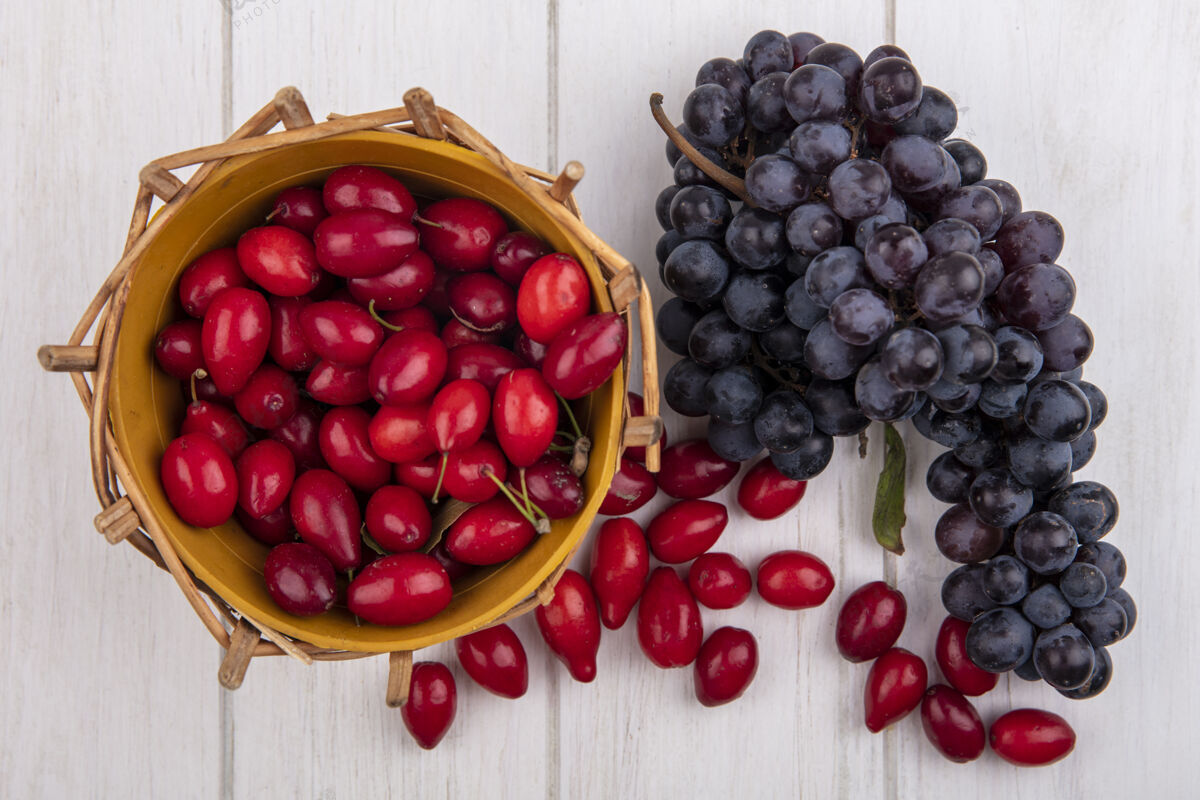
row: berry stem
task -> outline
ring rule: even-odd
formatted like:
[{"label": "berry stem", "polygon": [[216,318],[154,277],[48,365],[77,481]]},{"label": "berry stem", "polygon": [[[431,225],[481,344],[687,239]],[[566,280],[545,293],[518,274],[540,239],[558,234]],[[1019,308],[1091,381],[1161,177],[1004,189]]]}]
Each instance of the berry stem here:
[{"label": "berry stem", "polygon": [[412,218],[415,222],[440,229],[445,226],[440,223],[434,222],[421,217],[419,213],[414,213]]},{"label": "berry stem", "polygon": [[527,510],[532,514],[533,513],[532,504],[529,494],[526,478],[526,470],[524,467],[520,467],[518,471],[519,473],[523,499]]},{"label": "berry stem", "polygon": [[438,501],[438,496],[442,486],[448,463],[448,451],[443,454],[442,462],[434,492],[431,498],[431,502],[436,504]]},{"label": "berry stem", "polygon": [[570,423],[576,439],[580,438],[584,435],[578,422],[567,400],[561,394],[554,392],[560,402],[566,413]]},{"label": "berry stem", "polygon": [[403,330],[403,326],[397,326],[390,323],[381,317],[375,308],[375,300],[371,299],[368,304],[367,310],[372,318],[384,328],[395,332]]},{"label": "berry stem", "polygon": [[203,369],[196,369],[190,377],[190,393],[193,403],[199,402],[196,389],[196,381],[204,379],[208,377],[208,373]]},{"label": "berry stem", "polygon": [[[549,517],[538,506],[530,501],[532,512],[525,509],[521,501],[495,474],[491,467],[485,465],[480,471],[496,484],[498,488],[519,512],[534,526],[538,533],[545,533],[549,531]],[[535,519],[534,512],[541,517]]]},{"label": "berry stem", "polygon": [[663,95],[656,92],[650,96],[651,112],[656,122],[666,135],[693,164],[720,185],[730,191],[749,206],[756,207],[747,194],[744,181],[729,173],[700,153],[675,127],[662,109]]}]

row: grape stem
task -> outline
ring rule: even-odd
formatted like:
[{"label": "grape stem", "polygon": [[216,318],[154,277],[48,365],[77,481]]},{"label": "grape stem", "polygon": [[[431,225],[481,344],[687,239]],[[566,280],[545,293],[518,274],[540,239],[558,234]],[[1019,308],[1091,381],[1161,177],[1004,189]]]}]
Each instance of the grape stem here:
[{"label": "grape stem", "polygon": [[700,153],[675,127],[662,109],[663,94],[655,92],[650,97],[650,106],[653,117],[665,134],[688,159],[698,168],[720,185],[734,194],[748,206],[756,207],[747,194],[744,181],[725,170]]}]

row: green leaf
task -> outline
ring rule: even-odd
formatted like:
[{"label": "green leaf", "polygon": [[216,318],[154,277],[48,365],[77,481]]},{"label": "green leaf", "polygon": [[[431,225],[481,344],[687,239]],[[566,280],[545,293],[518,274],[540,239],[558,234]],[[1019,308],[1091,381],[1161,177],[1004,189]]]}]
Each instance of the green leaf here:
[{"label": "green leaf", "polygon": [[904,507],[906,454],[903,441],[893,425],[885,423],[885,445],[884,464],[879,477],[872,521],[875,538],[882,547],[898,555],[904,554],[901,531],[906,521]]}]

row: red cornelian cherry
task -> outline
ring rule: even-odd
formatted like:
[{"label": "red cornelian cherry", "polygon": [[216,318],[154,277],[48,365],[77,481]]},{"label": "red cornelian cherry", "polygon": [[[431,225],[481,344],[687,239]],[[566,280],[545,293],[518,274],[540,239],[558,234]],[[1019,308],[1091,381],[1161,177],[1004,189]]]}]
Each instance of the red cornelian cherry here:
[{"label": "red cornelian cherry", "polygon": [[421,403],[431,397],[441,383],[447,371],[447,349],[438,337],[426,331],[409,329],[395,333],[384,342],[370,362],[368,374],[368,384],[376,401],[385,406]]},{"label": "red cornelian cherry", "polygon": [[749,571],[739,559],[729,553],[709,552],[701,555],[694,560],[689,569],[688,578],[689,589],[699,603],[711,609],[728,609],[741,605],[751,593],[752,579]]},{"label": "red cornelian cherry", "polygon": [[515,353],[503,347],[492,344],[479,343],[477,344],[462,344],[450,350],[447,357],[446,379],[469,379],[478,380],[491,392],[495,392],[502,377],[514,370],[526,366]]},{"label": "red cornelian cherry", "polygon": [[423,330],[434,334],[438,334],[438,324],[433,312],[425,306],[416,306],[409,308],[384,312],[380,314],[381,319],[389,326],[387,335],[403,330],[412,329]]},{"label": "red cornelian cherry", "polygon": [[369,425],[372,418],[368,412],[358,406],[346,406],[330,409],[321,420],[318,435],[318,441],[321,453],[329,469],[341,477],[352,487],[361,491],[371,492],[389,482],[392,471],[391,464],[379,456],[371,446],[369,438]]},{"label": "red cornelian cherry", "polygon": [[401,716],[408,731],[423,749],[431,750],[442,740],[453,722],[456,712],[457,690],[455,680],[449,669],[437,662],[422,662],[414,665],[411,680],[408,699],[401,709]]},{"label": "red cornelian cherry", "polygon": [[659,488],[668,495],[680,499],[699,499],[709,497],[727,486],[735,477],[740,467],[738,463],[724,459],[715,453],[706,440],[694,439],[676,443],[662,450],[661,469],[655,476]]},{"label": "red cornelian cherry", "polygon": [[[524,477],[525,487],[532,502],[551,519],[561,519],[573,516],[583,507],[585,500],[582,482],[562,459],[554,455],[544,455],[537,462],[525,469]],[[519,485],[521,479],[515,479],[511,488],[514,494],[524,496],[524,490]]]},{"label": "red cornelian cherry", "polygon": [[268,346],[268,353],[274,362],[289,372],[308,371],[317,363],[318,357],[303,335],[300,323],[300,312],[312,302],[307,297],[287,298],[271,296],[268,300],[271,316],[271,331]]},{"label": "red cornelian cherry", "polygon": [[525,649],[516,633],[507,624],[500,624],[458,638],[455,642],[455,651],[461,666],[474,681],[487,690],[501,697],[515,699],[524,695],[528,687],[528,661]]},{"label": "red cornelian cherry", "polygon": [[292,487],[296,473],[294,458],[285,445],[270,439],[265,439],[250,445],[237,460],[236,465],[239,486],[238,505],[250,515],[256,517],[263,517],[281,508],[284,504]]},{"label": "red cornelian cherry", "polygon": [[693,680],[695,693],[701,704],[707,707],[713,707],[731,702],[742,696],[755,676],[758,663],[757,643],[753,634],[743,629],[726,626],[713,631],[701,647],[693,667]]},{"label": "red cornelian cherry", "polygon": [[495,275],[483,272],[455,276],[447,285],[447,292],[450,309],[455,318],[471,329],[485,333],[502,333],[513,327],[517,321],[517,298],[511,287]]},{"label": "red cornelian cherry", "polygon": [[876,733],[907,715],[920,704],[928,682],[927,669],[922,659],[910,652],[901,648],[891,648],[877,658],[868,672],[864,694],[865,724],[872,733]]},{"label": "red cornelian cherry", "polygon": [[701,649],[703,634],[700,610],[687,587],[672,567],[659,567],[651,572],[638,606],[637,628],[639,644],[648,658],[660,668],[686,667],[693,662]]},{"label": "red cornelian cherry", "polygon": [[514,337],[513,352],[528,366],[540,370],[544,362],[547,349],[545,345],[535,342],[521,331]]},{"label": "red cornelian cherry", "polygon": [[[469,446],[455,449],[448,454],[442,487],[447,494],[455,499],[469,503],[481,503],[494,497],[500,490],[498,482],[502,484],[507,476],[508,465],[498,445],[487,439],[482,439]],[[441,469],[441,456],[435,456],[428,462],[432,476],[427,497],[432,497]]]},{"label": "red cornelian cherry", "polygon": [[1029,708],[1023,708],[1008,712],[993,722],[989,732],[989,741],[993,750],[1007,761],[1018,766],[1042,766],[1054,763],[1066,757],[1073,750],[1076,736],[1070,725],[1060,716],[1047,711]]},{"label": "red cornelian cherry", "polygon": [[442,457],[431,450],[431,454],[423,458],[395,464],[394,471],[394,480],[399,484],[413,489],[426,499],[431,499],[435,490],[441,471]]},{"label": "red cornelian cherry", "polygon": [[258,292],[247,288],[233,287],[223,291],[213,298],[205,314],[202,330],[202,346],[206,368],[217,388],[222,394],[233,395],[243,387],[262,362],[267,352],[270,333],[270,311],[265,298]]},{"label": "red cornelian cherry", "polygon": [[971,624],[948,615],[939,629],[935,647],[935,659],[947,682],[955,689],[965,695],[972,696],[982,695],[996,687],[1000,674],[989,672],[978,667],[968,657],[966,649],[966,636]]},{"label": "red cornelian cherry", "polygon": [[793,609],[811,608],[823,604],[833,591],[835,581],[830,569],[821,559],[809,553],[796,550],[775,552],[762,560],[757,568],[757,588],[760,595],[769,603],[782,608]]},{"label": "red cornelian cherry", "polygon": [[716,542],[727,525],[729,515],[722,504],[705,500],[683,500],[675,503],[653,518],[647,528],[647,537],[651,551],[658,560],[670,564],[679,564],[687,562],[708,551]]},{"label": "red cornelian cherry", "polygon": [[320,452],[319,441],[319,429],[321,413],[314,403],[302,399],[296,413],[281,425],[270,430],[268,436],[288,447],[296,462],[298,472],[315,468],[321,468],[325,466],[324,460]]},{"label": "red cornelian cherry", "polygon": [[369,368],[364,366],[355,367],[340,365],[330,361],[321,360],[314,365],[306,380],[305,388],[313,399],[326,404],[339,406],[354,405],[365,402],[371,397],[369,385]]},{"label": "red cornelian cherry", "polygon": [[346,278],[363,278],[381,275],[398,267],[418,249],[418,232],[412,225],[397,214],[373,208],[360,208],[337,213],[322,221],[314,233],[316,259],[322,268],[335,275]]},{"label": "red cornelian cherry", "polygon": [[939,684],[929,688],[921,702],[921,718],[924,731],[931,744],[951,762],[964,763],[977,759],[986,747],[985,727],[980,716],[972,704],[959,692],[951,687]]},{"label": "red cornelian cherry", "polygon": [[457,560],[467,564],[482,566],[504,562],[522,552],[535,538],[536,531],[532,523],[504,497],[496,497],[467,509],[446,531],[444,540],[449,554]]},{"label": "red cornelian cherry", "polygon": [[172,507],[184,522],[197,527],[207,528],[222,524],[232,516],[238,497],[238,482],[233,463],[228,454],[216,442],[204,435],[192,433],[180,436],[168,444],[161,461],[160,476],[164,490]]},{"label": "red cornelian cherry", "polygon": [[295,480],[288,502],[293,522],[302,540],[316,547],[341,571],[357,568],[362,556],[360,531],[361,517],[357,501],[349,485],[333,472],[321,469],[314,469],[301,473]]},{"label": "red cornelian cherry", "polygon": [[491,403],[491,397],[486,388],[478,380],[458,379],[446,383],[434,396],[430,404],[426,424],[435,446],[443,453],[472,445],[478,441],[488,423]]},{"label": "red cornelian cherry", "polygon": [[620,315],[614,312],[605,312],[584,317],[566,327],[549,345],[542,369],[546,381],[558,394],[567,399],[577,399],[589,394],[607,382],[624,356],[627,338],[627,325]]},{"label": "red cornelian cherry", "polygon": [[422,459],[437,450],[427,426],[427,409],[422,405],[406,405],[402,406],[385,406],[376,411],[368,427],[368,436],[372,449],[382,458],[393,463],[403,463]]},{"label": "red cornelian cherry", "polygon": [[286,188],[277,195],[269,219],[272,224],[284,226],[311,238],[318,224],[329,215],[323,203],[322,190],[304,186]]},{"label": "red cornelian cherry", "polygon": [[899,637],[905,623],[907,606],[903,595],[883,581],[876,581],[861,586],[849,595],[843,604],[837,619],[835,637],[839,652],[846,660],[857,663],[877,658],[890,649]]},{"label": "red cornelian cherry", "polygon": [[180,275],[179,296],[184,312],[197,319],[203,319],[211,302],[219,293],[228,288],[247,287],[249,280],[243,272],[237,260],[236,247],[226,247],[209,251],[196,258]]},{"label": "red cornelian cherry", "polygon": [[220,445],[232,459],[236,460],[246,448],[250,441],[249,435],[241,419],[233,411],[222,405],[208,401],[198,400],[188,404],[179,434],[197,433],[206,435]]},{"label": "red cornelian cherry", "polygon": [[335,170],[325,181],[322,192],[324,205],[330,213],[338,213],[361,208],[376,208],[399,215],[406,221],[411,219],[417,208],[415,200],[402,182],[379,169],[363,165],[349,165]]},{"label": "red cornelian cherry", "polygon": [[595,536],[591,552],[589,581],[598,602],[601,621],[605,627],[615,630],[623,625],[642,594],[649,571],[649,553],[645,536],[640,526],[634,520],[623,518],[604,521]]},{"label": "red cornelian cherry", "polygon": [[522,330],[534,341],[548,345],[562,332],[588,314],[591,289],[587,274],[573,257],[565,253],[554,253],[540,258],[529,267],[521,281],[517,295],[515,312]]},{"label": "red cornelian cherry", "polygon": [[258,518],[252,516],[239,507],[235,511],[235,515],[241,527],[255,539],[264,544],[272,546],[292,541],[294,537],[294,529],[287,506],[285,504],[276,510]]},{"label": "red cornelian cherry", "polygon": [[203,370],[205,366],[201,341],[201,322],[191,319],[185,319],[169,323],[156,336],[154,348],[155,359],[160,368],[169,375],[179,380],[188,380],[198,370]]},{"label": "red cornelian cherry", "polygon": [[302,543],[291,542],[278,545],[269,552],[264,563],[263,574],[268,592],[277,605],[288,613],[300,616],[314,616],[329,610],[336,600],[336,576],[334,568],[327,558],[313,546]]},{"label": "red cornelian cherry", "polygon": [[518,287],[524,274],[537,259],[551,252],[551,248],[539,238],[525,231],[512,231],[498,238],[493,248],[490,258],[490,263],[493,271],[511,286]]},{"label": "red cornelian cherry", "polygon": [[[627,392],[630,416],[641,416],[645,414],[644,400],[641,394],[633,392]],[[626,447],[623,457],[641,463],[645,463],[645,447],[639,446],[635,447]],[[666,448],[669,442],[665,428],[658,443],[661,448]]]},{"label": "red cornelian cherry", "polygon": [[250,229],[241,235],[237,244],[237,257],[242,270],[248,278],[271,294],[284,297],[294,297],[304,295],[316,287],[319,281],[319,270],[313,245],[309,236],[282,225],[271,225]]},{"label": "red cornelian cherry", "polygon": [[492,422],[498,443],[509,461],[516,467],[529,467],[546,453],[554,438],[558,420],[558,405],[551,389],[537,370],[523,368],[510,371],[499,380],[493,397]]},{"label": "red cornelian cherry", "polygon": [[320,358],[345,366],[360,367],[369,364],[385,339],[382,326],[371,317],[367,310],[353,303],[336,300],[326,300],[308,305],[300,312],[299,319],[302,332],[305,339]]},{"label": "red cornelian cherry", "polygon": [[448,605],[452,597],[452,591],[448,575],[437,561],[424,553],[408,552],[385,556],[370,563],[351,582],[347,590],[347,604],[351,612],[368,622],[380,625],[410,625],[432,618]]},{"label": "red cornelian cherry", "polygon": [[283,424],[295,414],[299,406],[299,392],[293,377],[276,365],[263,362],[234,396],[235,406],[243,420],[255,427],[269,430]]},{"label": "red cornelian cherry", "polygon": [[568,568],[557,582],[552,600],[549,604],[536,606],[535,617],[540,633],[551,650],[566,667],[575,680],[585,683],[591,682],[596,677],[596,659],[601,637],[601,626],[595,598],[588,583],[579,572]]},{"label": "red cornelian cherry", "polygon": [[432,531],[431,515],[421,495],[409,487],[394,485],[384,485],[374,491],[366,505],[364,516],[366,528],[372,539],[388,552],[406,552],[420,549],[428,540]]},{"label": "red cornelian cherry", "polygon": [[457,319],[452,318],[441,328],[440,337],[447,349],[451,350],[460,345],[481,343],[498,345],[505,339],[501,334],[489,333],[483,333],[468,327]]},{"label": "red cornelian cherry", "polygon": [[349,279],[345,284],[351,296],[363,306],[373,304],[377,311],[401,310],[416,306],[433,287],[435,270],[432,258],[418,249],[393,269],[375,276]]},{"label": "red cornelian cherry", "polygon": [[458,272],[473,272],[487,269],[490,265],[491,254],[497,240],[507,232],[507,224],[497,210],[483,201],[466,197],[452,197],[435,202],[425,208],[417,218],[420,229],[422,246],[440,267]]},{"label": "red cornelian cherry", "polygon": [[620,459],[619,469],[615,474],[605,497],[600,506],[598,513],[602,515],[613,516],[625,515],[642,507],[657,494],[658,488],[653,475],[643,465],[624,457]]},{"label": "red cornelian cherry", "polygon": [[798,504],[805,494],[807,482],[793,480],[783,475],[769,458],[763,458],[750,469],[741,480],[737,496],[738,504],[751,516],[757,519],[766,520],[778,518]]}]

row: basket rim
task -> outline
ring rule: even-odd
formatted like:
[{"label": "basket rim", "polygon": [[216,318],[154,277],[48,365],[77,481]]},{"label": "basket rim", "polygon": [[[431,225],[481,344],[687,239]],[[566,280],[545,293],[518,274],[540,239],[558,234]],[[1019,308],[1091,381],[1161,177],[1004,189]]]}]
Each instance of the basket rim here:
[{"label": "basket rim", "polygon": [[[378,640],[326,636],[306,629],[305,619],[249,602],[243,594],[229,586],[205,559],[197,558],[185,542],[176,535],[175,527],[187,524],[169,516],[153,502],[133,502],[142,518],[152,517],[192,574],[206,584],[223,601],[245,617],[242,607],[255,607],[253,618],[298,641],[322,648],[370,653],[418,649],[455,638],[494,623],[535,593],[544,582],[567,564],[580,543],[584,540],[604,495],[594,491],[581,511],[571,520],[572,530],[547,559],[498,604],[494,604],[454,626],[419,637],[399,636]],[[511,177],[482,154],[452,142],[387,131],[366,130],[339,134],[308,144],[320,146],[327,142],[366,141],[425,154],[462,160],[500,180],[511,182]],[[529,209],[560,230],[571,245],[569,250],[585,268],[601,311],[614,310],[607,291],[608,282],[593,251],[572,232],[531,201]],[[127,397],[119,376],[123,339],[118,329],[109,408],[114,444],[119,452],[131,452],[130,435],[124,420],[128,412],[146,398]],[[604,462],[588,465],[610,479],[616,468],[629,363],[623,361],[614,374],[610,389],[614,398],[609,415],[614,440],[606,450]],[[223,161],[195,191],[200,192],[247,168],[277,151],[273,150],[236,155]],[[150,267],[146,257],[137,259],[125,280],[130,287],[141,271]],[[147,251],[171,224],[170,220],[146,242]],[[406,631],[407,627],[370,626],[372,630]],[[139,471],[130,463],[130,472],[136,476]],[[185,214],[186,203],[178,211]]]}]

